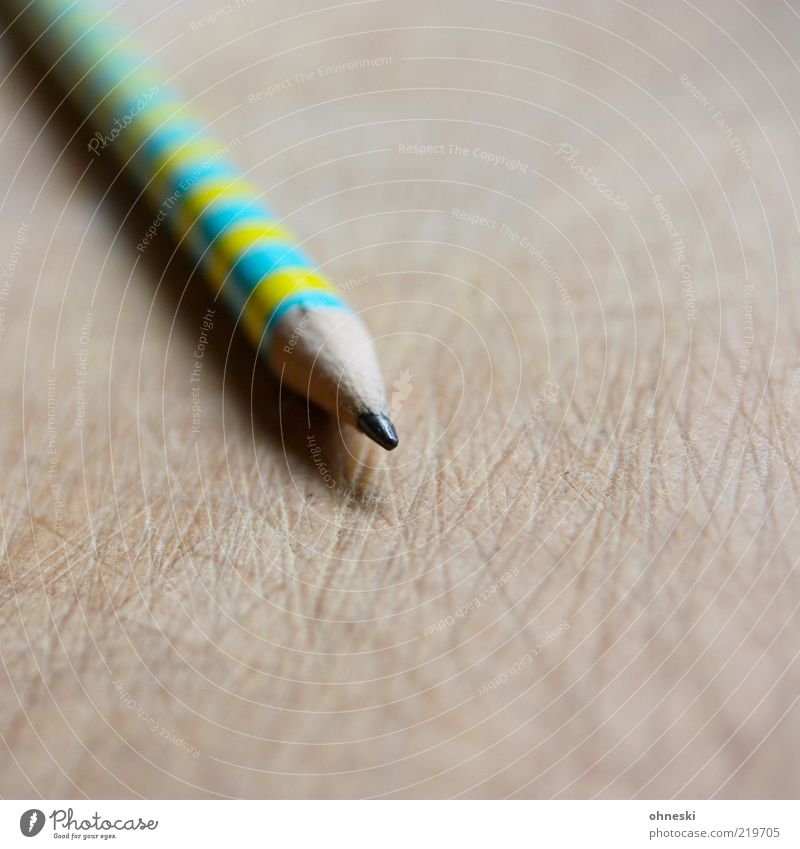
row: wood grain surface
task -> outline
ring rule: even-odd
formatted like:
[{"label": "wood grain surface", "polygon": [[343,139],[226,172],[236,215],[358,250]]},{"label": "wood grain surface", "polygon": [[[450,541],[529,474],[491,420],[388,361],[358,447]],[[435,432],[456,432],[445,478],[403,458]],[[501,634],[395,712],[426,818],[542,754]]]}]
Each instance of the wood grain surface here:
[{"label": "wood grain surface", "polygon": [[114,162],[112,149],[89,152],[90,128],[2,22],[0,269],[2,604],[0,623],[0,794],[6,797],[795,797],[800,791],[800,596],[797,457],[800,410],[798,155],[800,14],[789,2],[424,2],[121,1],[117,13],[182,89],[368,324],[376,340],[402,446],[389,455],[285,392],[261,365]]}]

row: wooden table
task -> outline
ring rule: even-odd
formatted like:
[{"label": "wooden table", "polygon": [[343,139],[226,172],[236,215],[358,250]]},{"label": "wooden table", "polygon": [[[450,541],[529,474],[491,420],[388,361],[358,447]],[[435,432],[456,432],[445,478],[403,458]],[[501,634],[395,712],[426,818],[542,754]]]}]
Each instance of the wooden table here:
[{"label": "wooden table", "polygon": [[3,551],[0,793],[7,797],[708,797],[792,797],[800,793],[797,426],[800,409],[798,182],[800,19],[788,3],[485,2],[238,2],[125,2],[119,12],[202,112],[374,332],[402,444],[389,455],[285,394],[252,354],[162,229],[145,239],[155,217],[115,168],[111,151],[89,152],[91,133],[8,35],[3,36],[0,330],[4,403],[0,426],[0,511]]}]

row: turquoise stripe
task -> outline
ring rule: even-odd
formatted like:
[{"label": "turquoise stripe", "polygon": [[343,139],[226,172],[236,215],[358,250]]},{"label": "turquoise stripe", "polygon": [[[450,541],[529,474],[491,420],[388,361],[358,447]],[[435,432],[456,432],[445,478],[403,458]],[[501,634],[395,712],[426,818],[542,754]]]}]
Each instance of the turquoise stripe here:
[{"label": "turquoise stripe", "polygon": [[230,199],[221,198],[220,204],[208,209],[197,223],[196,226],[208,244],[215,241],[226,228],[233,224],[248,222],[259,223],[269,225],[275,221],[274,215],[261,204],[254,202],[246,207],[235,203],[231,203]]},{"label": "turquoise stripe", "polygon": [[[150,134],[142,143],[142,149],[149,158],[155,162],[163,155],[167,153],[175,153],[181,145],[203,136],[203,128],[197,123],[189,119],[177,118],[166,118],[164,124]],[[175,148],[171,152],[168,148]]]},{"label": "turquoise stripe", "polygon": [[74,50],[86,51],[85,41],[96,42],[91,48],[92,54],[84,54],[90,57],[86,67],[90,70],[90,77],[102,77],[109,83],[114,85],[147,68],[147,63],[139,56],[114,52],[116,50],[122,50],[124,43],[115,36],[103,31],[92,30],[84,35],[75,45]]},{"label": "turquoise stripe", "polygon": [[263,280],[276,270],[286,268],[299,268],[311,270],[315,267],[308,258],[293,246],[287,243],[275,243],[262,241],[256,243],[240,255],[233,264],[229,276],[235,283],[238,288],[247,295]]},{"label": "turquoise stripe", "polygon": [[[221,237],[228,226],[241,224],[247,222],[257,226],[269,227],[274,221],[256,204],[252,210],[228,205],[220,209],[208,209],[185,231],[181,230],[180,235],[188,239],[199,253],[203,253]],[[177,202],[171,209],[180,208]],[[230,199],[225,199],[225,204],[231,204]],[[287,245],[283,246],[284,253]]]},{"label": "turquoise stripe", "polygon": [[[288,243],[257,243],[240,255],[231,266],[221,288],[223,297],[239,312],[243,309],[255,287],[275,271],[288,267],[312,270],[314,266],[308,258]],[[196,248],[203,254],[202,264],[206,272],[211,273],[213,265],[213,245],[199,245],[196,239],[191,239]]]},{"label": "turquoise stripe", "polygon": [[138,117],[153,109],[166,103],[173,104],[177,111],[182,104],[171,90],[163,88],[159,86],[154,93],[153,89],[158,83],[145,79],[132,78],[117,87],[108,97],[104,103],[123,114],[134,114]]},{"label": "turquoise stripe", "polygon": [[[162,180],[166,180],[173,191],[181,197],[193,189],[198,190],[205,181],[215,180],[233,184],[241,176],[239,170],[234,167],[221,151],[210,151],[204,155],[186,150],[182,153],[182,147],[194,141],[209,141],[208,136],[198,127],[191,129],[188,123],[176,127],[169,124],[158,130],[142,141],[137,158],[143,176],[149,179],[157,170]],[[166,166],[163,160],[170,160]]]},{"label": "turquoise stripe", "polygon": [[[256,200],[250,201],[237,200],[224,193],[209,201],[199,216],[191,225],[195,228],[199,227],[209,236],[209,241],[213,241],[223,233],[226,226],[234,221],[239,222],[249,218],[258,219],[265,219],[267,225],[275,222],[274,216],[260,203]],[[218,212],[227,212],[236,202],[248,204],[247,208],[239,207],[236,215],[228,219],[225,224],[215,228],[212,224],[226,219],[221,219],[214,214]],[[198,188],[199,182],[191,187],[194,189]],[[183,200],[188,197],[188,193],[182,196]]]},{"label": "turquoise stripe", "polygon": [[161,172],[168,180],[173,190],[181,195],[199,187],[207,179],[232,181],[239,176],[239,172],[228,163],[222,160],[209,164],[202,160],[185,162]]},{"label": "turquoise stripe", "polygon": [[75,41],[71,34],[66,36],[72,42],[64,58],[85,74],[91,86],[106,91],[139,72],[147,69],[147,63],[140,57],[133,55],[123,55],[112,51],[122,48],[123,40],[120,36],[100,28],[80,33]]},{"label": "turquoise stripe", "polygon": [[315,290],[305,290],[285,298],[276,308],[266,322],[262,343],[267,345],[276,327],[289,310],[295,307],[300,307],[309,310],[325,307],[340,309],[348,312],[352,312],[349,306],[340,299],[333,293]]}]

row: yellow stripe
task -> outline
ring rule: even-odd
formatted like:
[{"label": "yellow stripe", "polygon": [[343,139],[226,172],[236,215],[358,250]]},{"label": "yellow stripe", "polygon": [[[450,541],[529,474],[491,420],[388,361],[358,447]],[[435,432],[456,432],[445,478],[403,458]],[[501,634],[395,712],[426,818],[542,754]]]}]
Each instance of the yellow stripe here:
[{"label": "yellow stripe", "polygon": [[191,111],[187,109],[181,101],[174,99],[171,92],[159,92],[159,96],[165,93],[170,98],[165,102],[161,102],[151,105],[137,116],[136,123],[139,132],[147,136],[160,130],[172,120],[185,120],[190,121],[193,117]]},{"label": "yellow stripe", "polygon": [[171,147],[161,151],[156,162],[152,167],[152,180],[157,186],[159,193],[171,194],[173,189],[173,172],[179,167],[187,169],[187,173],[181,180],[191,180],[187,185],[178,187],[182,193],[188,194],[192,187],[203,180],[205,175],[215,163],[225,164],[225,158],[219,145],[213,141],[198,139],[192,140],[176,141]]},{"label": "yellow stripe", "polygon": [[174,160],[180,158],[189,160],[201,157],[201,161],[197,163],[199,167],[215,157],[219,160],[223,158],[224,154],[220,145],[206,138],[194,138],[190,139],[177,139],[164,149],[159,160],[159,166],[170,163]]},{"label": "yellow stripe", "polygon": [[233,204],[248,205],[257,199],[256,190],[242,178],[235,178],[229,181],[211,180],[190,186],[182,197],[181,206],[181,217],[184,229],[188,230],[205,212],[217,199],[224,198]]},{"label": "yellow stripe", "polygon": [[215,242],[215,246],[232,258],[236,256],[259,241],[275,241],[294,244],[295,240],[289,232],[279,224],[267,222],[259,223],[245,221],[239,224],[228,225]]},{"label": "yellow stripe", "polygon": [[271,225],[267,223],[257,224],[250,223],[229,225],[217,238],[206,254],[208,270],[218,292],[238,257],[254,245],[261,241],[274,241],[294,245],[294,238],[280,225]]},{"label": "yellow stripe", "polygon": [[259,346],[267,321],[275,309],[289,296],[305,290],[319,290],[336,292],[332,284],[316,272],[307,269],[287,268],[276,271],[264,278],[253,291],[246,304],[242,320],[244,330],[254,345]]}]

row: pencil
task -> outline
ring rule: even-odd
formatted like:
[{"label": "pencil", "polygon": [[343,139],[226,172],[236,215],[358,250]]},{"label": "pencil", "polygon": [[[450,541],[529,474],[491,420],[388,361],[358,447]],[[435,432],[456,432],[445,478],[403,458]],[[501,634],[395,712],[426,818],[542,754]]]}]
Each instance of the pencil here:
[{"label": "pencil", "polygon": [[[229,148],[212,137],[177,92],[165,84],[144,53],[114,23],[107,9],[89,0],[6,0],[44,64],[58,64],[57,76],[72,97],[80,103],[96,130],[86,146],[92,156],[114,155],[142,185],[157,214],[152,231],[164,221],[182,245],[201,266],[215,294],[227,305],[260,355],[285,385],[357,428],[388,451],[396,447],[399,440],[388,413],[384,386],[371,338],[363,322],[339,297],[336,289],[312,263],[274,213],[261,201],[261,194],[228,159]],[[143,251],[151,231],[138,246]]]}]

